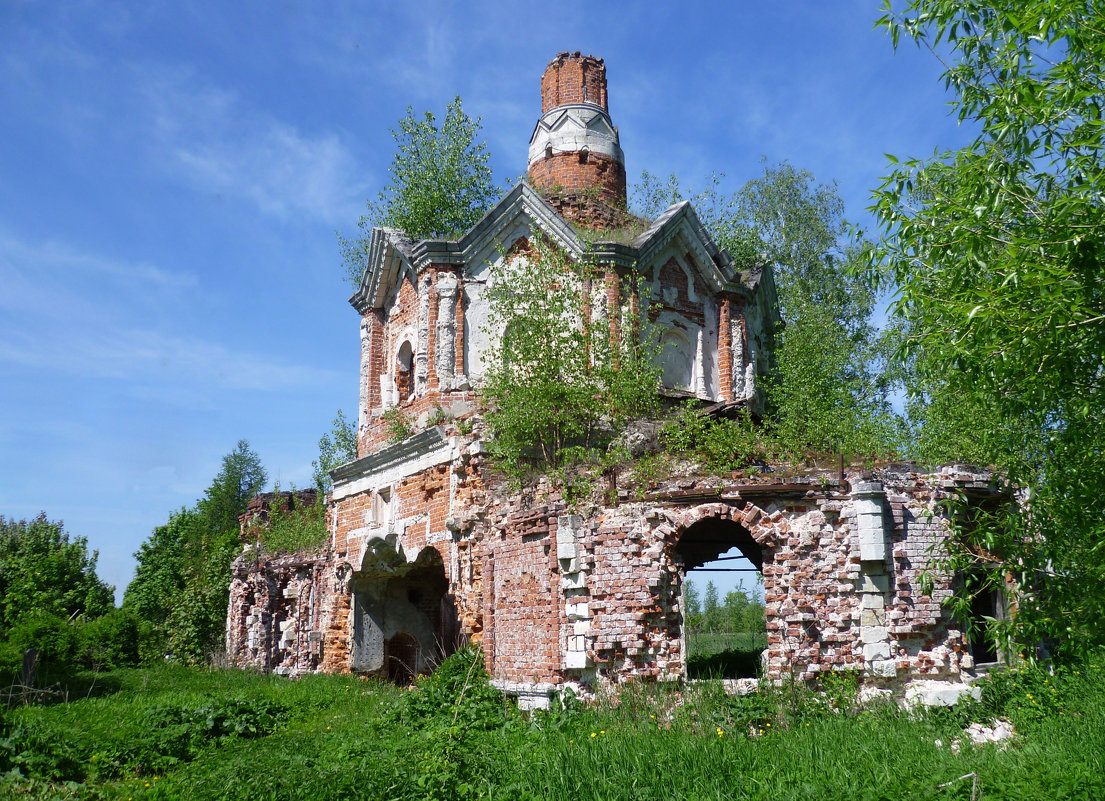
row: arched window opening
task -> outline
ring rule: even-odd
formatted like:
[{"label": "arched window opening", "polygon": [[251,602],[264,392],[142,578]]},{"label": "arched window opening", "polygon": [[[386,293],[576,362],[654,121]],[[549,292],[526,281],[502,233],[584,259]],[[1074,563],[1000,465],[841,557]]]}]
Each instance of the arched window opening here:
[{"label": "arched window opening", "polygon": [[687,677],[751,678],[760,675],[762,651],[767,647],[762,576],[765,553],[743,526],[725,519],[706,518],[688,528],[676,545],[676,553],[682,560],[684,575],[682,604],[684,657]]},{"label": "arched window opening", "polygon": [[665,333],[661,340],[661,360],[663,371],[662,383],[667,388],[679,390],[690,390],[693,385],[694,363],[693,352],[688,339],[681,331],[672,330]]},{"label": "arched window opening", "polygon": [[413,349],[409,341],[404,341],[400,348],[396,359],[395,372],[395,385],[398,392],[400,403],[407,401],[414,396],[414,376]]}]

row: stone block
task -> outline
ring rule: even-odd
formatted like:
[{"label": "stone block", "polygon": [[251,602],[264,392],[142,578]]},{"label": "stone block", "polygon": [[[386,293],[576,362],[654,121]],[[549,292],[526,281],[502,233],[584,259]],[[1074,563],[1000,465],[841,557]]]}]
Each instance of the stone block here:
[{"label": "stone block", "polygon": [[572,603],[566,604],[565,610],[568,620],[590,619],[589,604],[585,602],[580,603]]},{"label": "stone block", "polygon": [[565,654],[564,663],[566,669],[585,669],[592,666],[591,660],[585,651],[569,651]]},{"label": "stone block", "polygon": [[578,545],[574,540],[570,541],[562,541],[558,531],[557,544],[557,558],[562,560],[569,559],[575,559],[579,557],[580,553],[580,549]]},{"label": "stone block", "polygon": [[906,688],[904,698],[907,705],[939,706],[952,707],[963,697],[970,697],[978,700],[981,696],[981,688],[960,682],[916,681]]},{"label": "stone block", "polygon": [[863,609],[861,614],[860,621],[861,626],[885,626],[886,622],[886,615],[884,610],[878,609]]},{"label": "stone block", "polygon": [[559,557],[560,569],[563,574],[576,573],[580,572],[581,568],[581,560],[577,558],[569,558]]},{"label": "stone block", "polygon": [[563,574],[561,580],[561,588],[567,590],[578,590],[587,588],[587,577],[586,573],[580,572]]},{"label": "stone block", "polygon": [[897,675],[897,666],[894,660],[890,659],[888,660],[882,660],[871,663],[871,667],[872,673],[876,676],[884,678],[895,678]]},{"label": "stone block", "polygon": [[861,607],[864,609],[884,609],[885,605],[885,599],[883,595],[874,593],[866,593],[861,596]]},{"label": "stone block", "polygon": [[858,587],[858,591],[864,593],[886,593],[889,589],[889,577],[884,573],[879,574],[867,573],[863,573],[860,577]]},{"label": "stone block", "polygon": [[548,693],[544,692],[518,692],[516,697],[518,709],[523,711],[546,710],[550,708],[550,697]]},{"label": "stone block", "polygon": [[573,623],[573,635],[589,635],[591,632],[591,627],[592,625],[590,620],[581,620]]},{"label": "stone block", "polygon": [[860,637],[862,642],[866,644],[888,640],[888,629],[884,626],[866,626],[861,628]]},{"label": "stone block", "polygon": [[863,654],[865,662],[870,663],[879,660],[889,659],[891,655],[889,643],[885,642],[870,643],[863,646]]}]

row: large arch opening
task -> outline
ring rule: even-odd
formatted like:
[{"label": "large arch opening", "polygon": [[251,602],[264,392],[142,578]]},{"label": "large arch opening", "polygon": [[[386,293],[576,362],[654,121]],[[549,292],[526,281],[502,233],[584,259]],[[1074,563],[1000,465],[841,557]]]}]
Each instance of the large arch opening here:
[{"label": "large arch opening", "polygon": [[431,547],[424,548],[410,564],[388,544],[379,543],[366,554],[362,569],[353,581],[353,650],[352,667],[354,671],[373,674],[401,683],[408,683],[417,675],[428,673],[444,658],[456,650],[460,628],[443,561],[437,550]]},{"label": "large arch opening", "polygon": [[761,654],[767,646],[763,583],[763,564],[772,555],[759,545],[744,526],[727,519],[710,517],[700,520],[687,529],[678,542],[675,550],[682,567],[681,635],[685,674],[689,678],[751,678],[760,676]]}]

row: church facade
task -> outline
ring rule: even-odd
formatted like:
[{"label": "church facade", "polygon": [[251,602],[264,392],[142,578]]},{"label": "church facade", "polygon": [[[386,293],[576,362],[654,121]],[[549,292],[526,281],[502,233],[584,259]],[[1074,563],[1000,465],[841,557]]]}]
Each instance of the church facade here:
[{"label": "church facade", "polygon": [[[662,332],[663,384],[668,392],[722,407],[759,408],[779,318],[771,265],[739,268],[712,239],[689,202],[678,203],[635,231],[627,223],[624,155],[609,111],[604,61],[577,53],[560,53],[541,77],[542,110],[529,146],[529,182],[518,185],[459,240],[414,240],[392,229],[375,228],[363,277],[350,302],[360,317],[358,458],[332,472],[334,488],[327,500],[328,544],[317,553],[270,557],[247,549],[234,565],[226,637],[231,662],[282,672],[347,671],[404,679],[425,671],[463,641],[480,643],[489,673],[501,688],[538,703],[563,686],[588,687],[634,678],[677,679],[686,674],[682,590],[686,572],[736,547],[763,573],[768,632],[766,677],[812,679],[825,671],[854,670],[876,685],[898,686],[915,679],[957,680],[974,665],[970,644],[940,606],[953,580],[938,571],[939,544],[949,531],[939,503],[954,492],[985,500],[996,494],[985,474],[959,467],[928,475],[907,469],[789,476],[683,478],[630,493],[614,474],[602,498],[569,506],[551,485],[509,494],[488,472],[477,392],[497,337],[486,296],[507,259],[519,257],[535,236],[597,267],[588,313],[618,336],[624,322],[645,313]],[[925,595],[920,574],[936,567],[935,588]],[[395,418],[409,422],[410,434],[393,442]],[[645,287],[647,312],[637,297]]]}]

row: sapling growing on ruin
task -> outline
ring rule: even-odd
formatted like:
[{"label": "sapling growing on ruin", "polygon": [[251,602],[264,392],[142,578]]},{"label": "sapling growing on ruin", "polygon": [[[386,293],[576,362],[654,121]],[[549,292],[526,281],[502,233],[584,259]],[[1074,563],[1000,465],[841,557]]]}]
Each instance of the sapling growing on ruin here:
[{"label": "sapling growing on ruin", "polygon": [[647,318],[647,298],[639,281],[621,280],[622,305],[612,320],[605,304],[607,293],[603,272],[585,258],[575,260],[540,235],[529,242],[527,248],[507,255],[486,292],[491,311],[486,331],[492,336],[482,397],[488,408],[486,420],[495,434],[490,443],[492,452],[509,472],[520,473],[528,462],[559,467],[567,453],[592,452],[605,444],[614,430],[632,418],[650,415],[657,409],[660,373],[657,342]]}]

